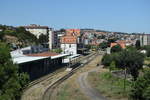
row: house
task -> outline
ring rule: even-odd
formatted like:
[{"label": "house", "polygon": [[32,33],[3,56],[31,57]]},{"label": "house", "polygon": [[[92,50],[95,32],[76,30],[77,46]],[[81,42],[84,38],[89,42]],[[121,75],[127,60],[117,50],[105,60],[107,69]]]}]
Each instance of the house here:
[{"label": "house", "polygon": [[61,49],[62,49],[64,54],[69,54],[76,55],[77,53],[77,37],[76,37],[72,35],[67,35],[62,37],[61,38]]},{"label": "house", "polygon": [[65,35],[61,37],[61,48],[63,51],[63,53],[71,54],[72,55],[76,55],[77,53],[77,47],[78,45],[76,44],[80,43],[80,37],[79,39],[80,33],[80,29],[66,29],[66,34]]},{"label": "house", "polygon": [[121,48],[125,49],[123,48],[126,48],[126,45],[124,41],[119,41],[117,42],[111,43],[110,46],[111,48],[116,45],[120,45],[121,47]]}]

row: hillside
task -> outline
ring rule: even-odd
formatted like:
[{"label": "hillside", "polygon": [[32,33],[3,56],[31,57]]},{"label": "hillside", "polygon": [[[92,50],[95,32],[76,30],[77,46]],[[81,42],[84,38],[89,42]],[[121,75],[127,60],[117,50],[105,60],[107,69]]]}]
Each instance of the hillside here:
[{"label": "hillside", "polygon": [[18,46],[22,47],[30,45],[35,44],[37,43],[37,39],[35,35],[34,37],[34,35],[27,31],[22,27],[15,27],[3,25],[0,25],[0,41],[5,42],[10,44],[14,44]]}]

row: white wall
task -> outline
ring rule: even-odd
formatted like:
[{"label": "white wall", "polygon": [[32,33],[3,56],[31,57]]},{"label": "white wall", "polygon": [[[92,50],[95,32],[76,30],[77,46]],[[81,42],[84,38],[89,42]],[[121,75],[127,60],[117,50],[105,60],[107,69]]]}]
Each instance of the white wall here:
[{"label": "white wall", "polygon": [[69,54],[73,54],[73,55],[77,54],[77,44],[61,44],[61,48],[63,51],[63,53]]},{"label": "white wall", "polygon": [[40,37],[38,36],[42,34],[46,35],[48,31],[48,29],[25,29],[35,35],[38,39]]},{"label": "white wall", "polygon": [[89,40],[88,39],[84,39],[84,44],[87,45],[89,44]]},{"label": "white wall", "polygon": [[49,49],[51,50],[52,49],[53,39],[53,34],[52,30],[49,30],[49,43],[48,41],[49,45]]},{"label": "white wall", "polygon": [[142,46],[147,45],[148,45],[148,36],[146,35],[140,35],[140,42]]},{"label": "white wall", "polygon": [[147,41],[148,39],[147,40],[147,35],[144,35],[143,40],[143,45],[148,45]]}]

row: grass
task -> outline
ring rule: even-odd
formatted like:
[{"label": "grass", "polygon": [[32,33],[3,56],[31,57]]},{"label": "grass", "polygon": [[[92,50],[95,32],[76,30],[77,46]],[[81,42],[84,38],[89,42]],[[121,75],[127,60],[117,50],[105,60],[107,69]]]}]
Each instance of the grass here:
[{"label": "grass", "polygon": [[102,56],[97,56],[99,57],[96,57],[94,61],[90,62],[86,67],[82,67],[80,70],[67,80],[63,83],[61,85],[59,88],[59,91],[57,93],[56,100],[89,100],[89,98],[85,95],[84,95],[80,89],[79,84],[75,81],[77,81],[76,79],[78,78],[79,74],[87,71],[96,67],[96,65],[99,61],[101,57]]},{"label": "grass", "polygon": [[87,100],[87,98],[80,92],[79,88],[78,88],[73,84],[75,83],[69,84],[71,83],[65,83],[64,85],[63,83],[60,89],[60,91],[58,91],[57,95],[56,100]]},{"label": "grass", "polygon": [[128,100],[128,94],[130,90],[131,86],[131,83],[130,82],[126,80],[126,91],[124,91],[124,79],[122,79],[115,77],[109,72],[100,72],[102,73],[95,72],[91,72],[90,74],[89,72],[88,80],[92,86],[105,96],[114,100]]}]

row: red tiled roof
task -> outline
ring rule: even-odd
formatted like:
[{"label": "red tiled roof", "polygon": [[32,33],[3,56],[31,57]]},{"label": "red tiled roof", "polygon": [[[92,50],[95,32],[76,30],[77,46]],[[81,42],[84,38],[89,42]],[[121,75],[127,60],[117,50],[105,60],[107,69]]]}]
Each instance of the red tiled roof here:
[{"label": "red tiled roof", "polygon": [[122,47],[120,48],[125,48],[125,43],[121,42],[117,43],[111,43],[110,47],[112,47],[116,45],[120,45]]},{"label": "red tiled roof", "polygon": [[112,47],[118,44],[116,43],[111,43],[110,47]]},{"label": "red tiled roof", "polygon": [[80,36],[80,29],[66,29],[66,35],[71,35]]},{"label": "red tiled roof", "polygon": [[77,42],[77,38],[73,36],[65,36],[61,37],[61,43],[74,44],[78,43]]},{"label": "red tiled roof", "polygon": [[41,53],[31,54],[27,54],[27,56],[44,56],[45,57],[54,56],[58,55],[58,53],[48,52],[45,52]]}]

